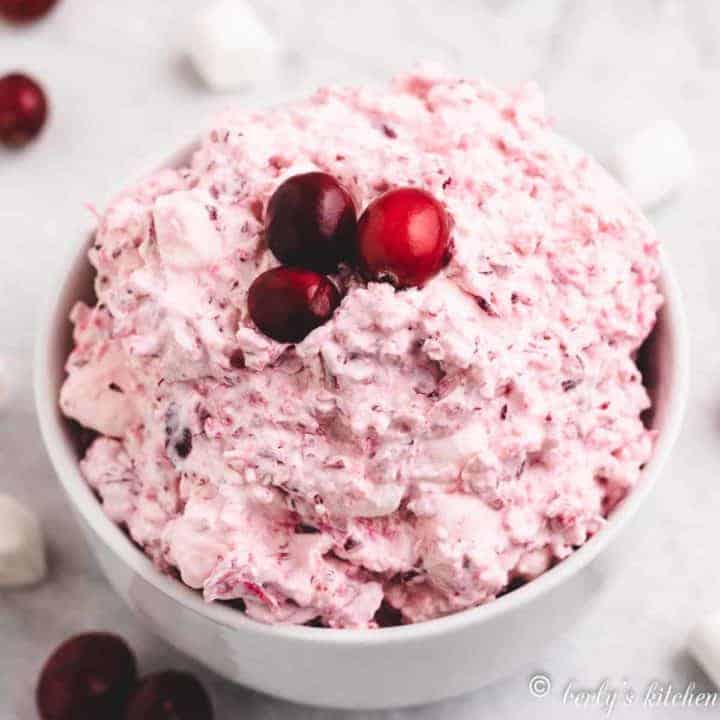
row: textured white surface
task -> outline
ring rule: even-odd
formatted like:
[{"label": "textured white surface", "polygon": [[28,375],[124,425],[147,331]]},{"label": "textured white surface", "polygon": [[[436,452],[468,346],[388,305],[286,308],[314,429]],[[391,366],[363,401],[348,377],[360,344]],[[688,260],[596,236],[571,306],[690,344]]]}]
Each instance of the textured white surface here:
[{"label": "textured white surface", "polygon": [[189,53],[197,71],[211,89],[222,91],[251,86],[255,83],[266,82],[279,58],[279,48],[275,39],[258,16],[254,8],[243,0],[215,0],[196,15],[189,31]]},{"label": "textured white surface", "polygon": [[[549,697],[532,698],[526,672],[477,694],[440,706],[371,716],[399,720],[603,717],[598,707],[586,710],[562,702],[565,686],[596,688],[603,679],[620,688],[624,677],[640,696],[652,680],[710,688],[710,682],[683,649],[688,632],[698,619],[720,604],[720,577],[716,571],[720,414],[720,283],[719,205],[720,165],[717,119],[720,101],[720,5],[714,0],[568,0],[484,0],[443,1],[375,0],[352,4],[318,0],[296,3],[268,0],[255,3],[260,15],[294,55],[277,80],[231,100],[255,106],[298,95],[324,81],[376,81],[420,58],[438,59],[471,75],[486,74],[496,82],[513,83],[532,76],[544,86],[559,126],[580,143],[606,158],[616,140],[669,114],[686,130],[697,156],[697,172],[684,193],[655,217],[685,290],[693,345],[693,384],[688,420],[672,461],[644,515],[645,530],[630,547],[627,566],[602,593],[582,623],[567,631],[543,656],[527,658],[531,670],[544,670],[555,683]],[[0,593],[0,718],[32,718],[34,675],[51,647],[75,630],[108,627],[125,634],[139,653],[145,671],[170,666],[197,669],[194,664],[153,639],[115,597],[94,564],[50,470],[33,417],[29,369],[36,316],[47,276],[66,245],[77,241],[64,230],[75,226],[86,202],[96,201],[139,167],[145,157],[161,155],[196,130],[206,116],[231,101],[205,92],[182,54],[185,27],[204,0],[132,1],[98,4],[86,0],[64,0],[56,13],[44,24],[23,31],[0,28],[0,69],[24,68],[42,78],[51,94],[54,114],[46,135],[24,153],[0,153],[0,350],[20,372],[19,387],[9,410],[0,419],[0,490],[20,496],[40,513],[50,544],[50,580],[38,588]],[[295,707],[233,687],[200,670],[215,698],[220,720],[230,717],[319,720],[356,717]],[[617,707],[612,717],[703,718],[712,713],[704,708],[643,707],[641,696],[633,708]]]},{"label": "textured white surface", "polygon": [[9,588],[25,586],[39,582],[46,575],[46,565],[44,544],[41,525],[35,512],[29,507],[12,496],[0,494],[0,588]]}]

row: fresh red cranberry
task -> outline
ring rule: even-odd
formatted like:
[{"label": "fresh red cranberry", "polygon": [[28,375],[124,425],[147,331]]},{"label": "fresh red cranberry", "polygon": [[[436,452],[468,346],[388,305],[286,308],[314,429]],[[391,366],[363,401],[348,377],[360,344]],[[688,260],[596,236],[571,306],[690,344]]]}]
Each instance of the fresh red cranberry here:
[{"label": "fresh red cranberry", "polygon": [[280,342],[293,343],[300,342],[309,332],[323,324],[331,317],[340,301],[340,295],[334,284],[326,277],[310,270],[286,267],[278,267],[265,272],[256,278],[249,290],[248,303],[250,316],[258,328],[268,336]]},{"label": "fresh red cranberry", "polygon": [[31,22],[40,18],[49,12],[56,4],[58,0],[0,0],[0,16],[12,22],[24,23]]},{"label": "fresh red cranberry", "polygon": [[45,123],[48,109],[45,95],[41,87],[33,79],[18,73],[13,73],[0,78],[0,142],[10,147],[19,147],[29,142],[38,135]]},{"label": "fresh red cranberry", "polygon": [[354,204],[349,194],[333,176],[320,172],[311,172],[290,177],[275,190],[268,204],[266,223],[266,236],[268,245],[278,260],[287,265],[303,267],[324,273],[335,272],[339,262],[349,260],[353,251],[357,224]]},{"label": "fresh red cranberry", "polygon": [[370,280],[388,280],[398,287],[420,286],[440,270],[447,261],[449,241],[449,221],[443,206],[430,194],[423,190],[409,187],[391,190],[378,198],[369,205],[360,218],[358,230],[358,257],[361,271]]},{"label": "fresh red cranberry", "polygon": [[115,720],[120,718],[127,698],[137,679],[136,661],[133,654],[124,641],[116,636],[104,633],[90,633],[72,637],[57,648],[47,661],[41,673],[36,692],[37,709],[42,720]]},{"label": "fresh red cranberry", "polygon": [[147,676],[141,680],[132,694],[123,720],[212,720],[213,716],[212,704],[207,693],[200,683],[190,674],[173,671],[167,671]]}]

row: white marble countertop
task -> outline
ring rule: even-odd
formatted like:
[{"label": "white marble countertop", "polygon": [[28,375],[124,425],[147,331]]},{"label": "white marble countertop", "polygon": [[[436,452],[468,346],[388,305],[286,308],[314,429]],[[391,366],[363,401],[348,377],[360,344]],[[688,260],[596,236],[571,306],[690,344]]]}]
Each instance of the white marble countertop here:
[{"label": "white marble countertop", "polygon": [[[300,94],[323,81],[377,81],[419,59],[436,59],[469,75],[483,74],[503,84],[534,78],[544,86],[558,126],[604,158],[614,139],[662,113],[672,116],[687,130],[697,157],[698,172],[684,193],[654,216],[685,291],[693,346],[693,373],[689,413],[680,442],[646,513],[646,526],[626,565],[580,624],[568,630],[543,656],[528,660],[555,681],[550,696],[540,700],[529,695],[525,673],[471,696],[437,706],[368,717],[469,719],[602,716],[601,708],[580,709],[562,702],[562,688],[572,679],[578,686],[595,687],[605,678],[617,688],[624,678],[638,691],[654,679],[682,688],[690,681],[707,688],[710,682],[682,650],[688,629],[700,615],[720,605],[720,579],[716,560],[720,471],[720,200],[720,143],[718,139],[720,100],[720,2],[709,0],[371,0],[360,2],[257,0],[258,9],[292,50],[291,68],[275,84],[231,97],[232,103],[263,104]],[[73,521],[41,445],[33,410],[29,371],[36,316],[47,276],[68,244],[77,242],[72,232],[85,202],[96,200],[138,168],[144,156],[172,148],[173,139],[193,134],[210,112],[227,104],[228,98],[206,93],[180,53],[186,20],[205,0],[125,0],[121,3],[66,0],[50,20],[24,32],[0,27],[0,72],[22,67],[44,81],[53,100],[53,121],[40,141],[23,153],[0,153],[0,353],[8,358],[18,380],[16,396],[0,421],[0,488],[26,499],[42,514],[50,543],[51,576],[43,586],[28,591],[0,592],[0,718],[32,718],[35,672],[50,649],[67,635],[86,628],[112,628],[126,636],[137,650],[144,668],[181,667],[195,669],[212,689],[220,718],[342,718],[345,714],[295,707],[228,685],[151,637],[118,600],[100,574]],[[714,712],[698,708],[639,707],[618,707],[612,717],[698,718]]]}]

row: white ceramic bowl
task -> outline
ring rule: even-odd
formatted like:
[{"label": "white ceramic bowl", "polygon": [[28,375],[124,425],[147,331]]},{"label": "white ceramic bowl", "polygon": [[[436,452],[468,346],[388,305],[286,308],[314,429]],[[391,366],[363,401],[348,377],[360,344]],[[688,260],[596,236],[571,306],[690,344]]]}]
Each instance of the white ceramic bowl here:
[{"label": "white ceramic bowl", "polygon": [[[474,690],[537,660],[542,646],[562,632],[584,611],[622,557],[633,554],[625,530],[650,492],[677,436],[684,409],[688,375],[687,344],[680,294],[670,268],[664,260],[660,287],[666,299],[648,352],[654,410],[651,422],[659,434],[652,459],[643,471],[641,482],[611,517],[606,527],[573,555],[532,582],[484,606],[420,624],[379,630],[337,630],[290,626],[266,626],[246,618],[241,612],[218,604],[206,604],[199,594],[157,571],[150,561],[106,515],[81,475],[73,437],[58,408],[58,394],[64,375],[64,364],[71,347],[69,309],[79,298],[92,298],[92,270],[86,258],[87,241],[75,247],[57,279],[39,333],[36,350],[35,383],[37,409],[46,446],[59,477],[99,563],[112,585],[152,630],[179,649],[233,681],[285,699],[313,705],[359,709],[393,707],[434,701]],[[185,162],[193,146],[189,146],[164,165]]]}]

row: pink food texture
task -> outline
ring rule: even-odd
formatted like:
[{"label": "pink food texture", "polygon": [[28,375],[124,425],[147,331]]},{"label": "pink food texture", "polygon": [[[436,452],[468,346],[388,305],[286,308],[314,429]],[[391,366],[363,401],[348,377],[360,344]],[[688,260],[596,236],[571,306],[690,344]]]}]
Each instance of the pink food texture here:
[{"label": "pink food texture", "polygon": [[[325,88],[303,102],[263,112],[230,112],[217,119],[186,167],[160,172],[118,196],[101,217],[89,259],[97,270],[95,307],[79,303],[72,312],[75,344],[60,402],[66,415],[101,433],[82,460],[82,470],[109,514],[156,563],[210,600],[243,601],[249,616],[268,623],[317,623],[338,628],[375,627],[388,614],[415,623],[481,604],[552,567],[602,528],[608,513],[636,483],[655,438],[639,418],[650,402],[633,357],[653,327],[661,299],[654,282],[659,270],[657,238],[643,215],[597,163],[555,134],[534,85],[509,92],[433,70],[398,77],[389,88]],[[274,189],[287,177],[311,169],[331,173],[346,186],[360,210],[388,188],[413,184],[431,191],[452,216],[452,259],[445,269],[422,289],[395,290],[389,284],[364,284],[347,268],[336,277],[345,297],[332,319],[297,345],[281,345],[258,332],[247,315],[247,290],[257,274],[278,264],[263,241],[263,212]]]}]

